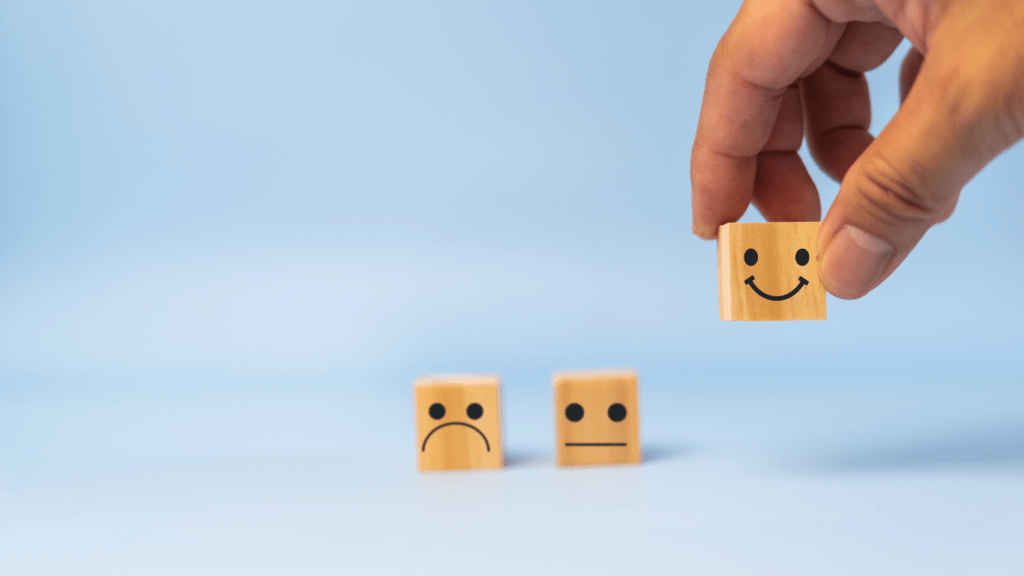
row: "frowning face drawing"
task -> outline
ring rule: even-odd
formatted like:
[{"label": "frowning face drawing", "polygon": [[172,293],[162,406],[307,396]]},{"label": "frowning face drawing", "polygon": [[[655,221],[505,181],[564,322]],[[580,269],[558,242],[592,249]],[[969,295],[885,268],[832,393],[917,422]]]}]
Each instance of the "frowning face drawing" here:
[{"label": "frowning face drawing", "polygon": [[414,400],[416,416],[418,467],[421,471],[496,468],[501,467],[503,459],[500,410],[500,379],[492,376],[455,375],[420,378],[414,386]]}]

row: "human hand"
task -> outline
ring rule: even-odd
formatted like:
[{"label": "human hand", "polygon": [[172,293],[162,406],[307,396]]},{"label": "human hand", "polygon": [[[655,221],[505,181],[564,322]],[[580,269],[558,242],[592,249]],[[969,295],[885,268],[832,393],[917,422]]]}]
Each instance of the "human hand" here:
[{"label": "human hand", "polygon": [[[820,228],[817,253],[821,279],[829,293],[842,298],[860,298],[892,274],[931,226],[950,217],[962,187],[994,157],[1024,137],[1024,0],[746,0],[712,56],[691,161],[693,232],[704,239],[715,239],[719,225],[738,220],[752,202],[768,221],[817,221],[822,213],[816,188],[797,153],[805,133],[812,156],[825,172],[841,182],[840,190]],[[900,71],[902,106],[876,139],[868,133],[871,109],[865,72],[885,62],[905,36],[913,45]]]}]

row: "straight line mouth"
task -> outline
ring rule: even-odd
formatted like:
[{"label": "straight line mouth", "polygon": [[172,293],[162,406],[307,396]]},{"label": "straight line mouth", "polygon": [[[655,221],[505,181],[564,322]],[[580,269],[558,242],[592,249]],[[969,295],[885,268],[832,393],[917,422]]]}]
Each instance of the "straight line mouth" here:
[{"label": "straight line mouth", "polygon": [[627,443],[600,443],[596,442],[588,443],[582,443],[578,442],[574,443],[567,442],[564,446],[571,447],[623,447],[627,446]]}]

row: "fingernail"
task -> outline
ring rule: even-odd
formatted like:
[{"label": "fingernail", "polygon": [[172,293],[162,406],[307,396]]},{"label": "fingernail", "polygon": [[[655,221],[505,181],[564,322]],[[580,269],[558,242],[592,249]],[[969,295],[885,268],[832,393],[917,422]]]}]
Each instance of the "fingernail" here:
[{"label": "fingernail", "polygon": [[705,226],[698,224],[695,220],[692,223],[692,230],[694,234],[703,239],[708,240],[715,239],[717,236],[717,228]]},{"label": "fingernail", "polygon": [[820,264],[821,281],[829,292],[838,297],[846,299],[859,298],[868,292],[875,284],[894,254],[894,249],[882,239],[849,224],[842,227],[827,247]]}]

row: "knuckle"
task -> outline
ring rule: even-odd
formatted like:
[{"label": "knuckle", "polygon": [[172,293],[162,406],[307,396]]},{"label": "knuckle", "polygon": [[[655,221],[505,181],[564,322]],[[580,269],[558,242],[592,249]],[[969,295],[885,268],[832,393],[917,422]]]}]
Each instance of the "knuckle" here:
[{"label": "knuckle", "polygon": [[[969,77],[949,81],[946,85],[945,108],[942,112],[959,130],[963,145],[969,149],[984,151],[986,155],[994,156],[1024,137],[1024,63],[1020,68],[1009,75],[1003,71],[990,73],[980,78]],[[979,90],[978,86],[986,86],[985,90]]]},{"label": "knuckle", "polygon": [[[1017,42],[1008,45],[1004,39],[1015,32],[1011,29],[993,33],[981,39],[969,48],[972,57],[968,60],[947,55],[936,66],[934,87],[941,90],[940,108],[934,112],[958,128],[965,149],[983,151],[985,155],[994,156],[1024,137],[1024,44]],[[1024,22],[1024,8],[1019,21]],[[964,66],[965,61],[971,62],[971,66]]]},{"label": "knuckle", "polygon": [[1003,112],[999,115],[1005,120],[1002,124],[1002,135],[1005,141],[1011,144],[1024,139],[1024,58],[1022,58],[1020,69],[1016,77],[1016,81],[1011,84],[999,105]]},{"label": "knuckle", "polygon": [[862,208],[872,217],[890,227],[901,227],[925,225],[934,223],[945,207],[934,199],[921,185],[916,183],[883,157],[877,156],[875,161],[863,169],[857,190],[863,203]]}]

